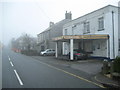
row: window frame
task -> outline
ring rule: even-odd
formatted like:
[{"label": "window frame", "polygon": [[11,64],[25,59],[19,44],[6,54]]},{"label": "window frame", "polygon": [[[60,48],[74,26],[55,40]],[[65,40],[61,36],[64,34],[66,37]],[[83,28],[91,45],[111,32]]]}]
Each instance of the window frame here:
[{"label": "window frame", "polygon": [[104,22],[104,17],[103,16],[99,18],[98,19],[98,31],[100,31],[104,30],[104,25],[105,27]]},{"label": "window frame", "polygon": [[77,25],[74,25],[72,28],[72,35],[75,35],[75,30],[77,27]]},{"label": "window frame", "polygon": [[68,29],[65,29],[64,31],[64,35],[68,35]]},{"label": "window frame", "polygon": [[84,22],[84,29],[83,34],[91,33],[90,32],[90,22],[88,21],[89,22]]}]

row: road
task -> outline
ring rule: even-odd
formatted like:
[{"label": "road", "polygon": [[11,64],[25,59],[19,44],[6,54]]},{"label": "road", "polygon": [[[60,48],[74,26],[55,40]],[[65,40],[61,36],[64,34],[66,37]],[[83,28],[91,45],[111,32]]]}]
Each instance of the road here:
[{"label": "road", "polygon": [[[2,88],[102,88],[102,86],[98,84],[87,79],[82,77],[83,75],[85,77],[83,72],[78,72],[76,73],[74,69],[67,69],[64,67],[61,68],[59,65],[55,65],[51,63],[47,63],[48,60],[49,62],[49,58],[48,57],[44,57],[40,56],[40,60],[38,60],[29,56],[21,55],[23,54],[13,52],[8,49],[3,49],[2,60]],[[80,76],[81,74],[82,76]]]}]

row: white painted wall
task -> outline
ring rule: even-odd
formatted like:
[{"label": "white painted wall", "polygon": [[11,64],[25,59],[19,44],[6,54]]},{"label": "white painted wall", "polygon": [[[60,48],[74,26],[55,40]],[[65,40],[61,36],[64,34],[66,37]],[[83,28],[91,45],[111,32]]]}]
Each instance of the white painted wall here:
[{"label": "white painted wall", "polygon": [[[91,54],[91,56],[102,57],[107,57],[107,47],[106,40],[93,40],[93,45],[95,49],[93,50],[93,54]],[[99,46],[100,44],[100,48]]]},{"label": "white painted wall", "polygon": [[110,58],[113,59],[114,58],[113,55],[113,30],[112,17],[112,11],[114,11],[114,16],[113,14],[114,18],[114,41],[115,53],[115,57],[118,56],[118,9],[116,9],[110,8],[109,13],[106,14],[106,21],[105,19],[106,23],[106,27],[105,27],[107,31],[108,35],[109,33],[110,39]]},{"label": "white painted wall", "polygon": [[118,34],[119,36],[118,27],[118,12],[116,11],[113,13],[115,14],[114,17],[114,22],[115,34],[115,57],[119,56],[118,55],[118,50],[119,46],[118,48],[119,43],[118,45],[119,41],[118,43],[119,39]]},{"label": "white painted wall", "polygon": [[[86,33],[89,35],[90,34],[108,34],[110,37],[110,57],[111,59],[115,58],[113,56],[113,32],[112,17],[112,11],[114,11],[114,37],[115,35],[114,39],[115,53],[115,57],[118,56],[118,34],[120,35],[118,31],[118,8],[110,5],[108,6],[107,6],[98,10],[95,11],[91,13],[87,14],[72,21],[71,21],[63,26],[63,35],[65,35],[64,32],[65,29],[69,30],[68,31],[68,35],[72,35],[72,28],[75,24],[76,26],[76,27],[74,31],[74,35],[83,35],[84,25],[83,23],[86,22],[90,22],[90,33]],[[94,40],[94,44],[98,45],[97,44],[99,41],[101,44],[102,48],[100,49],[96,49],[93,53],[92,55],[95,56],[99,56],[108,57],[108,46],[106,42],[108,41],[106,39],[104,42],[104,40],[100,42],[101,41],[99,40],[95,41]],[[100,31],[98,31],[98,18],[101,18],[99,17],[104,17],[104,30]]]}]

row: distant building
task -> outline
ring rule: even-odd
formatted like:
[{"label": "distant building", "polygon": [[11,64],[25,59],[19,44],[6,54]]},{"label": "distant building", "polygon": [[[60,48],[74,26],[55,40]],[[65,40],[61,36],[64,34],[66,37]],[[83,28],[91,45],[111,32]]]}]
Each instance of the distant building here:
[{"label": "distant building", "polygon": [[[68,14],[67,10],[65,14],[65,19],[62,20],[56,23],[52,22],[50,22],[49,27],[45,30],[37,35],[38,39],[38,43],[37,48],[38,52],[42,51],[46,49],[54,49],[55,51],[55,42],[52,42],[52,38],[54,38],[62,35],[63,25],[70,21],[72,19],[72,15],[70,11]],[[59,53],[63,52],[62,51],[62,43],[59,43]]]},{"label": "distant building", "polygon": [[[97,10],[87,14],[71,21],[64,25],[63,30],[63,36],[54,38],[53,40],[56,42],[63,42],[63,55],[65,55],[69,53],[70,51],[71,55],[71,60],[73,60],[73,49],[82,49],[90,54],[91,57],[102,58],[108,58],[113,59],[117,56],[120,56],[120,8],[118,12],[118,7],[110,5],[106,6]],[[59,46],[55,46],[58,47],[59,49]],[[120,2],[119,5],[120,7]]]}]

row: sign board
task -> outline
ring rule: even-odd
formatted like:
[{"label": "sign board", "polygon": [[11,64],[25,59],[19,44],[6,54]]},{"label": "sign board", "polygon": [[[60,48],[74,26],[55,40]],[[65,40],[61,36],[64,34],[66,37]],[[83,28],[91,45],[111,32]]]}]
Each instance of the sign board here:
[{"label": "sign board", "polygon": [[109,37],[109,35],[65,35],[67,36],[62,36],[54,38],[53,37],[53,41],[63,40],[70,39],[108,39]]}]

